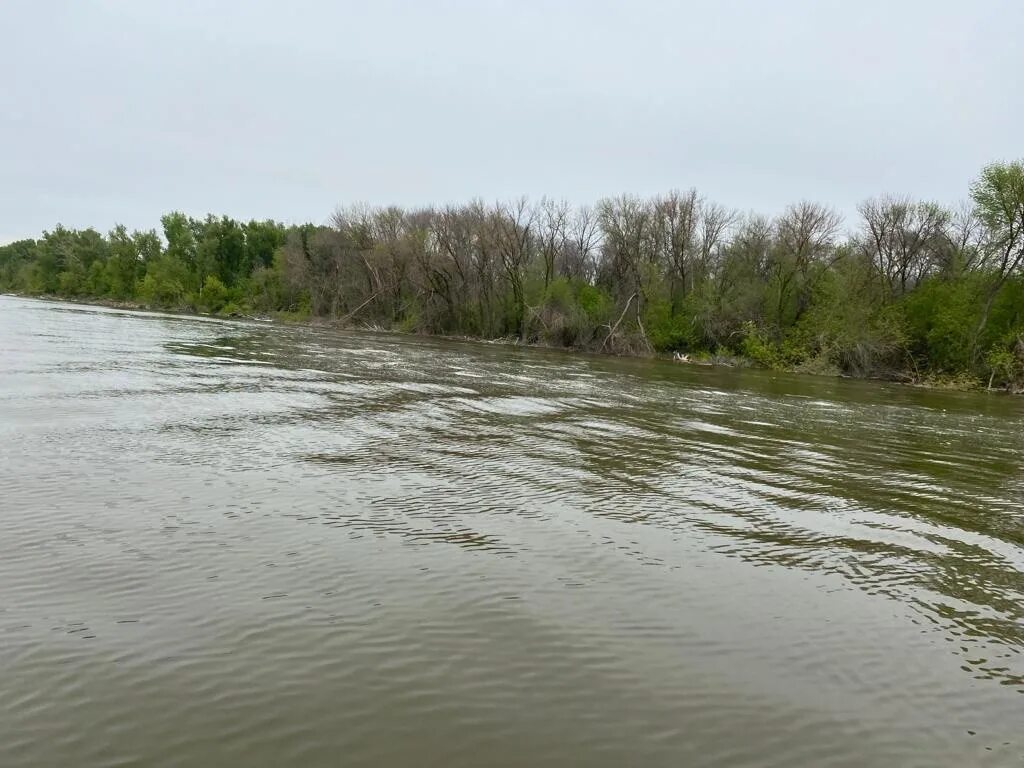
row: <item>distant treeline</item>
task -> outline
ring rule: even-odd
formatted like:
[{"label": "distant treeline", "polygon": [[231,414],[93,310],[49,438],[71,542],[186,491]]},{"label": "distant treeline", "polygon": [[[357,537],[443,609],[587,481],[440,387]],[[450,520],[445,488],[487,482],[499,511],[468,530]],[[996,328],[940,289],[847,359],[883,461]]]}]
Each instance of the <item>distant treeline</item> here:
[{"label": "distant treeline", "polygon": [[827,206],[802,201],[775,218],[737,213],[690,190],[646,199],[625,195],[582,208],[548,199],[414,209],[353,207],[339,210],[328,225],[287,226],[271,221],[238,222],[228,217],[197,219],[175,212],[161,218],[161,232],[73,230],[58,226],[40,237],[0,247],[0,291],[136,302],[150,306],[232,314],[275,314],[332,319],[346,324],[488,338],[513,337],[524,341],[621,354],[683,351],[692,355],[741,357],[768,367],[1024,389],[1024,161],[986,166],[970,190],[970,201],[956,210],[905,198],[883,197],[863,202],[857,219],[843,235],[841,217]]}]

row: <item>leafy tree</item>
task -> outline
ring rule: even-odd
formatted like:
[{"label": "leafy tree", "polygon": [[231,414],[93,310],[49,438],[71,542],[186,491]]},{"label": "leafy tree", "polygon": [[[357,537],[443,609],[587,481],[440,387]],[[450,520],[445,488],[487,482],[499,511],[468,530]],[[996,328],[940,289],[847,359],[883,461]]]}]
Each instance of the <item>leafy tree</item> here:
[{"label": "leafy tree", "polygon": [[138,245],[135,238],[129,234],[123,225],[118,225],[109,233],[110,255],[106,264],[106,282],[111,296],[121,299],[126,299],[134,295],[139,277],[144,267],[144,261],[138,249]]},{"label": "leafy tree", "polygon": [[26,290],[27,286],[23,284],[25,275],[37,262],[38,256],[36,240],[24,239],[0,247],[0,290]]},{"label": "leafy tree", "polygon": [[220,279],[215,275],[208,275],[205,279],[198,303],[199,307],[203,308],[212,312],[218,312],[228,303],[230,296],[228,289]]},{"label": "leafy tree", "polygon": [[179,307],[184,305],[190,279],[188,267],[182,259],[171,252],[167,252],[149,262],[145,276],[139,288],[139,296],[144,300],[154,305],[168,307]]},{"label": "leafy tree", "polygon": [[354,206],[338,210],[326,225],[284,226],[271,220],[240,222],[226,216],[197,219],[176,211],[161,217],[161,232],[73,230],[59,225],[39,238],[0,246],[0,289],[125,300],[229,314],[251,312],[323,316],[339,323],[488,337],[511,336],[526,341],[621,353],[672,352],[738,354],[770,367],[918,380],[939,376],[973,379],[1010,389],[1024,389],[1024,161],[988,165],[971,188],[971,202],[956,210],[903,197],[877,197],[862,204],[856,231],[841,237],[841,218],[827,206],[802,201],[773,219],[752,214],[741,217],[692,190],[645,198],[628,195],[602,200],[592,209],[546,199],[412,209]]},{"label": "leafy tree", "polygon": [[974,352],[987,323],[993,303],[1001,288],[1011,276],[1019,272],[1024,262],[1024,160],[1006,163],[994,163],[985,167],[977,181],[972,185],[971,196],[986,232],[982,247],[986,262],[992,273],[992,277],[974,339]]}]

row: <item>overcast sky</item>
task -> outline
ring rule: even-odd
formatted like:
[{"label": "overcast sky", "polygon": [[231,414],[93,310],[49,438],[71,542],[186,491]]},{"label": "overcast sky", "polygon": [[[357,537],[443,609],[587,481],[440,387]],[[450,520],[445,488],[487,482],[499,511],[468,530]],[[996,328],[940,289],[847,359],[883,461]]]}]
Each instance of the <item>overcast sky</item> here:
[{"label": "overcast sky", "polygon": [[74,226],[153,228],[168,210],[299,221],[323,221],[338,204],[353,202],[417,204],[544,194],[583,203],[623,192],[646,194],[691,186],[732,207],[772,213],[801,198],[827,202],[849,214],[860,199],[885,192],[956,202],[984,162],[1024,156],[1024,3],[1019,0],[802,0],[681,2],[573,0],[569,2],[242,0],[0,0],[0,241],[35,235],[59,222]]}]

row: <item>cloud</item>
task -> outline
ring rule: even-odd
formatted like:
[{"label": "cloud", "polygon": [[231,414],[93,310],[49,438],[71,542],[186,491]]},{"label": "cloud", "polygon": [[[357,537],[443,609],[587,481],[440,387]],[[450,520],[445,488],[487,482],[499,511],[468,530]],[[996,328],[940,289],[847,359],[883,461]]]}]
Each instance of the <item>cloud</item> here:
[{"label": "cloud", "polygon": [[727,205],[773,213],[795,199],[817,199],[849,212],[866,196],[892,191],[954,203],[984,162],[1017,154],[1024,108],[1016,80],[1022,64],[1017,31],[1024,26],[1024,4],[939,2],[818,2],[785,0],[775,3],[545,2],[296,2],[283,14],[275,1],[145,4],[125,0],[37,3],[14,1],[0,8],[0,25],[9,33],[0,58],[6,77],[0,100],[0,143],[7,149],[0,173],[0,230],[28,235],[54,225],[149,228],[169,209],[321,222],[337,204],[355,201],[410,204],[543,193],[582,202],[625,191],[644,194],[691,185]]}]

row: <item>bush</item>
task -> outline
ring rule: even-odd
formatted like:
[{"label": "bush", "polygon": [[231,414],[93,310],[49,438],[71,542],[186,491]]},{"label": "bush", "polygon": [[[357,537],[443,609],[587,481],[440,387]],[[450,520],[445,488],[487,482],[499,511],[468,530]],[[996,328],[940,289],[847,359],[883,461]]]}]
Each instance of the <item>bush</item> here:
[{"label": "bush", "polygon": [[1012,392],[1024,392],[1024,327],[1020,331],[1006,335],[1001,342],[989,350],[985,357],[985,365],[988,372],[988,387],[998,386],[1007,389]]},{"label": "bush", "polygon": [[228,289],[219,278],[213,275],[208,275],[205,279],[201,290],[196,302],[199,307],[208,311],[216,313],[222,309],[229,301]]},{"label": "bush", "polygon": [[613,310],[614,302],[610,294],[596,286],[588,284],[582,284],[577,291],[577,302],[589,320],[595,324],[607,323]]},{"label": "bush", "polygon": [[777,344],[761,329],[755,325],[751,320],[744,325],[744,336],[741,346],[742,354],[757,364],[770,369],[779,369],[784,367],[784,362],[782,354]]},{"label": "bush", "polygon": [[910,344],[916,357],[927,361],[928,367],[934,373],[952,373],[972,370],[974,366],[975,332],[979,325],[984,302],[983,287],[979,280],[966,278],[955,282],[937,279],[927,281],[906,297],[902,304],[903,313],[909,332]]},{"label": "bush", "polygon": [[80,262],[75,261],[68,265],[67,269],[59,274],[58,283],[58,290],[60,294],[67,296],[77,296],[83,293],[85,287],[87,276],[84,268]]},{"label": "bush", "polygon": [[179,307],[184,303],[188,282],[188,269],[182,261],[173,255],[169,254],[164,254],[150,262],[147,268],[147,272],[140,286],[139,293],[147,301],[158,306],[173,307]]},{"label": "bush", "polygon": [[106,262],[98,260],[91,263],[85,282],[85,290],[90,296],[97,297],[106,295],[109,291],[109,284],[107,279]]},{"label": "bush", "polygon": [[655,350],[661,352],[692,351],[702,346],[699,338],[701,334],[697,331],[691,314],[685,311],[675,311],[670,300],[660,300],[647,304],[644,321],[648,337]]}]

